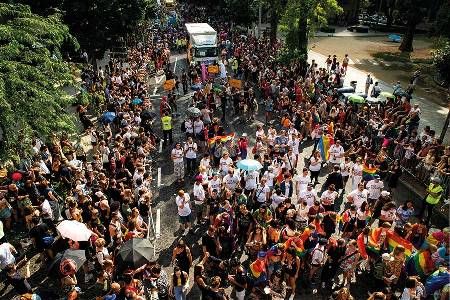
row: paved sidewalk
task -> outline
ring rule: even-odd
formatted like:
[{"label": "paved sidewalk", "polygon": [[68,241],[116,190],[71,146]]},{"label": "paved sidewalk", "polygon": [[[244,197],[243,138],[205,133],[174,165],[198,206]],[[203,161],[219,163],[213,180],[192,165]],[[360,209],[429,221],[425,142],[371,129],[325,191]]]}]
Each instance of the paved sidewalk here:
[{"label": "paved sidewalk", "polygon": [[[412,103],[418,103],[421,110],[421,117],[419,129],[420,130],[427,125],[437,132],[439,136],[448,113],[448,108],[439,105],[422,97],[413,97]],[[351,81],[357,81],[357,85],[356,92],[364,92],[365,84],[367,73],[353,66],[354,62],[351,60],[344,81],[344,86],[349,86]],[[310,50],[308,54],[308,59],[309,63],[314,58],[320,67],[325,67],[326,56]],[[372,73],[373,82],[378,81],[382,91],[392,92],[394,83],[388,83],[379,78],[373,77]],[[450,134],[447,134],[444,140],[444,144],[450,144]]]}]

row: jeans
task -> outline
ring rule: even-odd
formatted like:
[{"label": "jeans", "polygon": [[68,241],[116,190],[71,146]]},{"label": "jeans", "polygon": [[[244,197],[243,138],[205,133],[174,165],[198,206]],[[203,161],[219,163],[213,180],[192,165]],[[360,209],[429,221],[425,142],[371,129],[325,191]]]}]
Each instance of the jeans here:
[{"label": "jeans", "polygon": [[164,143],[166,146],[168,139],[171,144],[173,142],[172,133],[172,129],[168,130],[163,130],[163,137]]},{"label": "jeans", "polygon": [[183,291],[183,286],[175,286],[174,289],[174,296],[176,300],[186,300],[186,295]]},{"label": "jeans", "polygon": [[196,170],[195,171],[196,165],[196,158],[186,158],[187,169],[187,173],[195,172]]}]

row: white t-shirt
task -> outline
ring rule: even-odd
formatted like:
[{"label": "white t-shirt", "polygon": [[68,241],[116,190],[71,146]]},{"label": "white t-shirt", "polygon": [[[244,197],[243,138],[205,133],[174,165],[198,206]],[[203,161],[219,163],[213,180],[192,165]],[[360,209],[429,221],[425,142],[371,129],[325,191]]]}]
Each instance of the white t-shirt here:
[{"label": "white t-shirt", "polygon": [[267,193],[271,190],[270,189],[267,184],[263,186],[259,185],[258,186],[255,192],[255,196],[256,196],[258,202],[262,203],[266,202],[267,198],[266,200]]},{"label": "white t-shirt", "polygon": [[221,181],[220,178],[215,179],[217,180],[212,179],[209,181],[208,186],[211,190],[211,191],[215,189],[219,192],[220,192]]},{"label": "white t-shirt", "polygon": [[295,168],[296,164],[296,157],[293,153],[290,157],[288,154],[285,154],[284,157],[284,163],[287,170],[290,170]]},{"label": "white t-shirt", "polygon": [[171,153],[172,153],[172,156],[176,157],[173,159],[174,163],[179,163],[183,162],[183,150],[181,148],[179,149],[174,148]]},{"label": "white t-shirt", "polygon": [[245,177],[245,189],[248,190],[252,190],[256,188],[257,186],[257,181],[259,176],[259,172],[255,171],[249,171]]},{"label": "white t-shirt", "polygon": [[237,185],[240,180],[239,177],[233,174],[233,175],[228,174],[223,178],[223,182],[225,186],[225,187],[233,191],[234,191]]},{"label": "white t-shirt", "polygon": [[[179,196],[176,197],[176,202],[179,216],[189,216],[191,213],[191,209],[189,204],[190,200],[190,196],[188,194],[184,194],[184,196],[183,198]],[[180,205],[183,204],[184,202],[184,207],[180,209]]]},{"label": "white t-shirt", "polygon": [[334,164],[338,164],[341,162],[343,154],[344,154],[344,149],[341,144],[340,146],[334,144],[330,146],[329,151],[330,156],[329,161],[330,162]]},{"label": "white t-shirt", "polygon": [[303,200],[306,201],[307,205],[310,207],[313,205],[315,200],[319,198],[318,197],[317,193],[313,188],[311,191],[305,190],[300,193],[299,198],[300,198],[302,202]]},{"label": "white t-shirt", "polygon": [[202,129],[203,131],[204,126],[203,121],[199,120],[200,121],[194,121],[194,133],[197,134],[201,133]]},{"label": "white t-shirt", "polygon": [[333,205],[336,198],[337,198],[338,194],[336,191],[332,191],[326,190],[322,193],[321,198],[321,200],[323,205]]},{"label": "white t-shirt", "polygon": [[348,195],[348,196],[352,197],[353,201],[353,202],[357,208],[358,209],[359,209],[364,201],[367,201],[369,192],[368,191],[367,189],[362,190],[364,191],[360,191],[357,189],[353,191]]},{"label": "white t-shirt", "polygon": [[200,164],[199,165],[204,167],[208,169],[210,168],[210,159],[208,158],[203,158],[200,160]]},{"label": "white t-shirt", "polygon": [[384,187],[384,183],[380,180],[379,179],[377,184],[376,180],[371,180],[367,183],[366,188],[367,188],[369,192],[369,196],[367,196],[371,199],[379,199],[381,192]]},{"label": "white t-shirt", "polygon": [[264,177],[268,178],[267,179],[267,183],[266,181],[267,187],[268,185],[271,189],[272,188],[274,184],[274,178],[277,176],[272,172],[267,171],[264,173]]},{"label": "white t-shirt", "polygon": [[300,195],[300,193],[307,190],[307,185],[311,180],[309,175],[304,176],[302,172],[301,176],[300,174],[295,175],[294,177],[294,181],[297,182],[298,182],[297,189],[297,195]]},{"label": "white t-shirt", "polygon": [[346,177],[350,175],[350,171],[352,168],[352,163],[350,162],[347,163],[343,162],[340,164],[340,168],[341,174],[343,177]]},{"label": "white t-shirt", "polygon": [[43,202],[41,207],[43,215],[47,216],[44,218],[48,219],[52,219],[53,221],[53,213],[49,202],[46,198]]},{"label": "white t-shirt", "polygon": [[[312,171],[320,171],[321,167],[321,165],[320,160],[316,159],[315,157],[311,157],[310,159],[310,163],[311,163],[309,167],[309,170]],[[320,162],[315,165],[312,164],[316,162]]]},{"label": "white t-shirt", "polygon": [[184,149],[186,154],[185,153],[186,158],[193,159],[197,157],[197,145],[194,141],[193,143],[187,143],[184,145]]},{"label": "white t-shirt", "polygon": [[274,211],[282,201],[283,202],[286,198],[286,197],[280,195],[280,196],[275,193],[274,193],[271,198],[272,202],[271,200],[271,206]]},{"label": "white t-shirt", "polygon": [[325,247],[318,244],[317,244],[315,248],[313,249],[312,254],[312,259],[311,263],[316,265],[324,262],[324,255]]},{"label": "white t-shirt", "polygon": [[383,219],[391,221],[395,221],[396,217],[396,209],[394,208],[392,208],[388,210],[387,211],[382,209],[380,214],[383,218]]},{"label": "white t-shirt", "polygon": [[352,169],[353,171],[353,175],[356,176],[362,176],[363,168],[364,167],[360,164],[354,164]]},{"label": "white t-shirt", "polygon": [[296,140],[289,140],[288,142],[288,146],[292,148],[292,151],[294,155],[298,155],[299,153],[299,147],[300,143],[298,139],[294,139]]},{"label": "white t-shirt", "polygon": [[196,204],[200,204],[204,201],[205,197],[205,192],[203,187],[202,184],[194,184],[193,190],[193,194],[195,198],[194,201]]},{"label": "white t-shirt", "polygon": [[220,160],[220,169],[221,169],[223,173],[227,173],[230,165],[234,162],[232,160],[229,156],[226,160],[223,156]]},{"label": "white t-shirt", "polygon": [[12,245],[8,243],[4,243],[0,245],[0,269],[2,270],[7,266],[12,264],[15,263],[15,259],[12,253],[11,254],[11,249]]}]

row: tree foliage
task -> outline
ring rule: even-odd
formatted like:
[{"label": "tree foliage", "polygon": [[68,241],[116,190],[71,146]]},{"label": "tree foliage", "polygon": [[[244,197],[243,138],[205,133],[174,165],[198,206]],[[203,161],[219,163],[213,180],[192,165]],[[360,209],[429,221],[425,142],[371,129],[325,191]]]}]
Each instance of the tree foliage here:
[{"label": "tree foliage", "polygon": [[445,37],[450,38],[450,1],[446,1],[439,9],[437,12],[436,19],[436,32]]},{"label": "tree foliage", "polygon": [[433,62],[443,80],[444,80],[446,84],[450,84],[450,42],[447,41],[443,46],[433,52]]},{"label": "tree foliage", "polygon": [[56,11],[60,11],[64,16],[63,20],[69,27],[70,31],[77,39],[82,47],[92,56],[98,57],[103,55],[104,51],[112,46],[118,37],[125,37],[129,34],[134,33],[139,23],[143,21],[153,13],[156,6],[156,0],[92,0],[88,1],[84,0],[17,0],[13,1],[30,5],[32,11],[42,15],[52,14]]},{"label": "tree foliage", "polygon": [[0,4],[0,127],[3,137],[0,147],[1,159],[10,158],[28,148],[31,137],[35,134],[45,136],[55,131],[74,129],[75,118],[65,113],[64,109],[69,100],[60,87],[72,81],[73,77],[70,66],[62,60],[60,50],[63,45],[70,45],[75,48],[79,46],[69,31],[68,27],[61,22],[61,16],[56,14],[45,17],[33,14],[28,6],[22,5]]},{"label": "tree foliage", "polygon": [[342,13],[343,11],[336,0],[288,0],[285,11],[281,20],[281,28],[286,34],[286,45],[290,52],[298,52],[298,55],[303,59],[307,59],[307,48],[309,35],[314,32],[320,27],[326,25],[329,18],[334,15]]},{"label": "tree foliage", "polygon": [[242,25],[248,26],[257,20],[258,16],[258,10],[259,0],[224,0],[225,6],[232,20],[236,23]]}]

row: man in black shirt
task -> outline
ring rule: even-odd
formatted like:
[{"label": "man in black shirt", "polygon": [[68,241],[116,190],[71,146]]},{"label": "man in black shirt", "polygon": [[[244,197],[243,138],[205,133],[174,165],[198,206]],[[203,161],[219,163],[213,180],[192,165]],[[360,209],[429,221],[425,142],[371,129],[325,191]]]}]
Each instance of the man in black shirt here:
[{"label": "man in black shirt", "polygon": [[207,231],[202,237],[202,243],[203,253],[204,253],[208,252],[211,256],[218,257],[218,256],[221,251],[221,247],[218,239],[215,233],[215,229],[213,226],[209,226],[208,230]]},{"label": "man in black shirt", "polygon": [[337,191],[343,188],[343,179],[341,174],[339,165],[335,165],[333,168],[333,172],[328,175],[324,184],[322,188],[322,192],[323,191],[327,190],[330,185],[333,184],[335,185],[335,188]]},{"label": "man in black shirt", "polygon": [[19,274],[17,270],[18,266],[14,264],[11,265],[6,267],[7,275],[7,283],[13,286],[14,290],[17,294],[21,295],[29,293],[32,293],[32,289],[30,285],[27,280],[30,276],[29,262],[28,261],[25,256],[25,259],[18,263],[22,265],[25,264],[25,275],[23,276]]},{"label": "man in black shirt", "polygon": [[241,300],[239,299],[244,299],[245,295],[245,291],[247,287],[247,277],[242,266],[238,265],[236,268],[236,274],[234,275],[228,275],[228,281],[232,283],[236,292],[236,299]]},{"label": "man in black shirt", "polygon": [[44,237],[48,237],[51,236],[49,227],[46,223],[40,222],[40,220],[39,216],[33,216],[32,221],[34,225],[34,227],[30,230],[29,234],[35,247],[36,247],[37,252],[40,253],[40,260],[42,261],[44,257],[44,253],[42,252],[46,249],[49,249],[51,245],[47,245],[44,241]]}]

